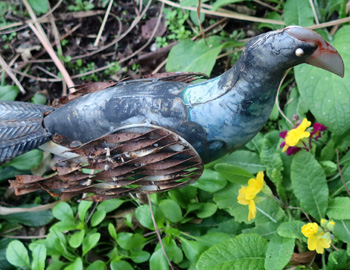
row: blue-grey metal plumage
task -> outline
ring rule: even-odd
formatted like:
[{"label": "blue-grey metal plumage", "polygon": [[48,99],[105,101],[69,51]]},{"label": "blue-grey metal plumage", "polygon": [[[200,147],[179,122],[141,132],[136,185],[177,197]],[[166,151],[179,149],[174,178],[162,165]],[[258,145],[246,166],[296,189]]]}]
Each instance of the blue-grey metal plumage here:
[{"label": "blue-grey metal plumage", "polygon": [[51,107],[22,102],[10,102],[2,101],[0,104],[0,163],[4,162],[33,149],[38,147],[49,140],[51,135],[42,125],[44,114],[52,110]]}]

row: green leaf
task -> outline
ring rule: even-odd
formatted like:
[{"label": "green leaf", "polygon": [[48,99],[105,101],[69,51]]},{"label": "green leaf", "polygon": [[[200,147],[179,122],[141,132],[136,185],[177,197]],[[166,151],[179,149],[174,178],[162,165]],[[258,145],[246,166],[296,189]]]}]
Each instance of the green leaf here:
[{"label": "green leaf", "polygon": [[200,257],[197,264],[197,268],[203,270],[226,269],[264,270],[265,255],[267,248],[267,240],[256,234],[241,234],[224,242],[215,245],[204,252]]},{"label": "green leaf", "polygon": [[157,251],[153,253],[150,259],[150,270],[169,270],[168,262],[167,261],[163,253],[162,249],[158,249]]},{"label": "green leaf", "polygon": [[253,178],[255,177],[246,170],[234,165],[223,163],[219,163],[214,166],[214,169],[217,171],[229,181],[232,183],[243,184],[243,185],[248,183],[249,178]]},{"label": "green leaf", "polygon": [[[222,6],[235,3],[240,2],[244,2],[241,0],[218,0],[214,2],[212,6],[212,10],[216,10]],[[250,0],[245,0],[248,1]]]},{"label": "green leaf", "polygon": [[13,159],[8,163],[7,162],[6,166],[11,166],[19,170],[29,170],[39,165],[43,157],[43,153],[41,150],[35,149],[28,152]]},{"label": "green leaf", "polygon": [[77,257],[74,262],[70,264],[66,267],[65,266],[64,270],[83,270],[83,263],[81,258],[79,257]]},{"label": "green leaf", "polygon": [[218,36],[212,36],[208,38],[207,37],[206,42],[202,39],[196,42],[189,40],[182,40],[171,49],[166,66],[166,71],[169,72],[175,71],[192,72],[200,72],[205,74],[210,75],[216,61],[216,57],[217,57],[221,50],[223,45],[221,44],[222,38]]},{"label": "green leaf", "polygon": [[12,270],[13,268],[13,267],[6,258],[6,249],[7,249],[10,242],[13,241],[12,239],[8,238],[4,238],[0,239],[0,269],[8,270]]},{"label": "green leaf", "polygon": [[285,5],[284,8],[284,16],[285,24],[288,25],[298,25],[306,27],[309,26],[313,25],[314,16],[309,2],[307,1],[303,1],[287,0]]},{"label": "green leaf", "polygon": [[85,255],[93,248],[97,245],[101,235],[100,233],[94,233],[89,235],[84,239],[82,244],[83,256]]},{"label": "green leaf", "polygon": [[306,151],[300,151],[294,156],[291,167],[291,177],[293,190],[295,195],[300,202],[301,206],[306,213],[311,215],[318,220],[325,217],[326,212],[328,204],[328,197],[329,193],[325,174],[320,165],[315,159],[312,154]]},{"label": "green leaf", "polygon": [[111,270],[134,270],[134,269],[128,262],[121,260],[119,261],[115,261],[111,262],[110,266],[111,268]]},{"label": "green leaf", "polygon": [[13,265],[19,267],[26,267],[30,268],[28,251],[27,250],[23,243],[17,240],[12,240],[14,241],[11,241],[6,251],[6,257],[9,262]]},{"label": "green leaf", "polygon": [[106,263],[100,260],[97,260],[87,266],[86,270],[106,270],[107,268]]},{"label": "green leaf", "polygon": [[167,200],[162,200],[159,205],[160,210],[161,210],[166,218],[175,223],[180,221],[182,218],[182,212],[180,207],[176,202],[172,200],[166,199]]},{"label": "green leaf", "polygon": [[291,258],[293,253],[295,244],[295,240],[291,238],[286,238],[282,237],[277,234],[271,239],[271,240],[268,244],[266,253],[265,268],[265,269],[274,270],[282,270],[287,265]]},{"label": "green leaf", "polygon": [[115,198],[116,199],[112,199],[101,202],[97,207],[97,210],[103,210],[107,213],[111,212],[115,210],[125,202],[128,200],[124,200]]},{"label": "green leaf", "polygon": [[38,93],[34,93],[36,94],[31,98],[33,99],[31,99],[34,104],[38,104],[45,105],[47,103],[47,99],[46,98],[43,94]]},{"label": "green leaf", "polygon": [[[46,211],[30,212],[31,211],[25,212],[15,213],[3,216],[1,217],[9,222],[14,222],[22,224],[28,226],[32,227],[36,227],[43,226],[51,222],[53,219],[52,211],[50,210],[44,210]],[[20,207],[28,208],[28,210],[31,210],[29,209],[35,205],[23,205]]]},{"label": "green leaf", "polygon": [[[149,205],[142,205],[137,208],[135,212],[135,215],[139,222],[145,227],[149,229],[154,230],[154,226],[153,223],[150,209]],[[158,228],[160,229],[164,227],[164,216],[160,209],[156,206],[153,206],[152,208]]]},{"label": "green leaf", "polygon": [[328,129],[336,134],[341,135],[350,128],[350,108],[349,104],[350,96],[350,87],[346,82],[350,81],[350,70],[349,66],[350,56],[350,37],[348,34],[350,30],[350,26],[344,26],[335,34],[333,44],[343,58],[345,67],[345,74],[343,79],[327,71],[308,65],[300,65],[295,68],[295,75],[300,94],[303,100],[307,101],[307,106],[315,117],[317,121],[328,127]]},{"label": "green leaf", "polygon": [[42,13],[46,13],[49,9],[48,2],[45,0],[28,0],[28,1],[35,12],[39,14]]},{"label": "green leaf", "polygon": [[349,231],[350,225],[350,220],[334,220],[335,223],[335,227],[333,233],[335,237],[343,242],[346,242],[349,246],[350,244],[350,229]]},{"label": "green leaf", "polygon": [[198,259],[202,252],[207,249],[207,247],[198,241],[191,241],[186,239],[182,237],[180,237],[181,242],[182,244],[182,248],[184,252],[186,257],[193,263],[197,262]]},{"label": "green leaf", "polygon": [[70,237],[69,241],[69,245],[74,248],[78,248],[81,245],[85,235],[85,230],[81,230],[76,232]]},{"label": "green leaf", "polygon": [[92,215],[91,220],[91,226],[94,227],[98,225],[105,219],[106,215],[106,211],[104,210],[99,210],[97,211]]},{"label": "green leaf", "polygon": [[292,220],[294,221],[290,221],[281,223],[277,229],[278,234],[283,237],[288,238],[293,238],[300,239],[304,238],[303,234],[301,233],[301,229],[305,224],[305,223],[299,220]]},{"label": "green leaf", "polygon": [[109,223],[108,225],[108,229],[109,233],[114,240],[117,241],[117,234],[116,229],[112,223]]},{"label": "green leaf", "polygon": [[81,222],[85,222],[85,217],[88,210],[92,205],[94,203],[90,201],[82,201],[79,203],[78,210],[78,215]]},{"label": "green leaf", "polygon": [[242,233],[253,233],[258,234],[264,238],[268,240],[270,240],[277,232],[277,228],[279,224],[277,223],[271,222],[267,222],[269,223],[259,224],[254,227],[245,229],[242,230]]},{"label": "green leaf", "polygon": [[330,200],[329,203],[327,211],[327,215],[329,218],[342,220],[349,219],[350,219],[350,210],[349,212],[350,206],[350,198],[348,197],[337,197],[337,198]]},{"label": "green leaf", "polygon": [[202,190],[206,191],[210,193],[214,193],[219,190],[225,187],[227,183],[227,180],[219,173],[215,171],[208,169],[204,169],[203,173],[199,179],[193,184],[192,185]]},{"label": "green leaf", "polygon": [[250,173],[254,175],[260,171],[265,171],[266,167],[265,166],[261,164],[260,159],[257,153],[249,151],[243,150],[239,150],[237,151],[236,151],[231,154],[224,156],[221,160],[220,158],[220,163],[226,163],[237,166],[238,167],[243,168],[249,172]]},{"label": "green leaf", "polygon": [[130,254],[130,258],[133,262],[137,263],[141,263],[145,262],[149,259],[150,255],[151,254],[147,252],[142,250],[138,251],[135,251],[135,250]]},{"label": "green leaf", "polygon": [[340,270],[349,269],[350,267],[350,258],[345,250],[340,250],[342,249],[335,251],[331,252],[328,258],[327,270]]},{"label": "green leaf", "polygon": [[122,248],[126,250],[141,249],[146,241],[146,240],[141,234],[135,233],[131,233],[122,232],[118,234],[117,242]]},{"label": "green leaf", "polygon": [[7,85],[5,86],[0,86],[0,100],[5,101],[14,101],[19,93],[19,88],[16,86]]},{"label": "green leaf", "polygon": [[46,252],[46,246],[42,244],[38,244],[40,245],[36,245],[33,251],[32,256],[33,256],[32,267],[33,270],[45,270]]},{"label": "green leaf", "polygon": [[201,207],[197,213],[196,212],[197,217],[202,219],[207,218],[213,215],[214,215],[217,210],[217,205],[213,203],[203,203]]},{"label": "green leaf", "polygon": [[57,219],[62,221],[71,220],[71,221],[74,220],[73,212],[72,209],[68,203],[64,202],[61,202],[54,206],[52,213],[53,211],[53,216]]}]

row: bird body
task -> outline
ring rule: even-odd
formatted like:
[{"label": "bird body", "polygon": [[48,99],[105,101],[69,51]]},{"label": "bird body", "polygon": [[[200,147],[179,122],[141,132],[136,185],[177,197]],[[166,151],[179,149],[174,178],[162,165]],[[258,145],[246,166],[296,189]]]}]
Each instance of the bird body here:
[{"label": "bird body", "polygon": [[[344,69],[342,61],[337,51],[315,32],[301,27],[288,27],[284,29],[263,34],[252,39],[246,44],[241,56],[234,66],[219,77],[195,84],[189,84],[178,82],[147,80],[132,81],[121,83],[103,90],[80,97],[56,109],[40,119],[43,123],[46,138],[49,133],[52,137],[56,134],[63,135],[71,140],[86,143],[109,133],[121,127],[134,124],[150,124],[160,126],[170,130],[181,136],[191,144],[199,154],[204,162],[209,162],[243,145],[252,139],[267,121],[272,110],[279,83],[287,69],[302,63],[308,63],[328,70],[342,76]],[[0,151],[0,163],[21,153],[21,151],[12,156],[4,139]],[[0,133],[7,133],[8,129],[0,115]],[[40,145],[41,141],[26,148],[24,152]]]}]

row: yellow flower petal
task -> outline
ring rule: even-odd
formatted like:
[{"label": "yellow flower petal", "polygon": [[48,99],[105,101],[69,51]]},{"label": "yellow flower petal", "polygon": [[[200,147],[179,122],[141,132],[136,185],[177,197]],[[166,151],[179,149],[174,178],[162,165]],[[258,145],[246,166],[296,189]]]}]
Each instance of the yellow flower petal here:
[{"label": "yellow flower petal", "polygon": [[309,223],[303,226],[301,230],[301,232],[302,232],[304,236],[309,237],[310,237],[317,233],[319,228],[318,224],[314,222],[315,223]]},{"label": "yellow flower petal", "polygon": [[327,237],[324,232],[322,232],[320,233],[315,234],[308,238],[308,249],[312,251],[313,250],[317,250],[315,251],[319,254],[321,254],[323,253],[325,248],[329,248],[331,241],[329,233]]},{"label": "yellow flower petal", "polygon": [[237,198],[239,204],[246,205],[250,204],[249,203],[249,202],[246,198],[246,191],[247,187],[246,186],[242,186],[240,190],[239,188],[239,194]]},{"label": "yellow flower petal", "polygon": [[255,218],[256,216],[257,211],[256,208],[254,200],[250,200],[249,202],[249,206],[248,221],[250,221],[250,220]]},{"label": "yellow flower petal", "polygon": [[310,125],[311,127],[311,122],[309,121],[305,118],[302,122],[298,127],[291,130],[287,132],[287,134],[285,138],[285,144],[286,144],[282,151],[283,153],[289,146],[296,146],[299,142],[300,140],[304,138],[308,138],[310,136],[310,132],[306,131],[306,130]]}]

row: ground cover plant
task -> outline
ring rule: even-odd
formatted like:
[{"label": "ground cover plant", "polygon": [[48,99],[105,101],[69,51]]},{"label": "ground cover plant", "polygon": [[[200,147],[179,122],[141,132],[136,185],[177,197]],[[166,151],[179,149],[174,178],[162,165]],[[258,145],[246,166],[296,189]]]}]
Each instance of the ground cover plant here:
[{"label": "ground cover plant", "polygon": [[[210,76],[219,75],[233,65],[249,38],[270,30],[276,30],[288,25],[299,25],[315,29],[335,47],[343,57],[346,73],[343,79],[308,65],[298,66],[286,74],[270,119],[258,135],[241,149],[207,165],[201,178],[195,183],[187,187],[150,195],[152,206],[135,196],[126,197],[95,203],[78,198],[68,201],[59,201],[44,191],[17,197],[9,187],[8,180],[19,174],[44,174],[52,163],[52,156],[37,149],[0,166],[0,269],[113,269],[196,269],[200,270],[211,269],[350,269],[350,155],[349,151],[350,141],[350,46],[349,5],[346,0],[284,1],[239,1],[231,0],[201,1],[201,15],[197,15],[198,0],[170,1],[63,1],[25,0],[21,2],[0,2],[0,62],[2,69],[0,100],[17,100],[43,104],[53,104],[57,98],[69,92],[68,88],[81,83],[131,78],[135,79],[150,73],[164,71],[202,72]],[[157,229],[162,239],[161,244],[157,237]],[[159,229],[154,228],[153,215]]]}]

